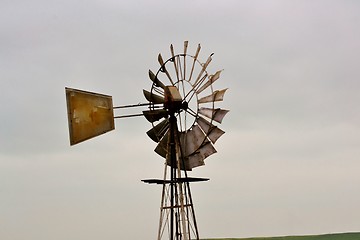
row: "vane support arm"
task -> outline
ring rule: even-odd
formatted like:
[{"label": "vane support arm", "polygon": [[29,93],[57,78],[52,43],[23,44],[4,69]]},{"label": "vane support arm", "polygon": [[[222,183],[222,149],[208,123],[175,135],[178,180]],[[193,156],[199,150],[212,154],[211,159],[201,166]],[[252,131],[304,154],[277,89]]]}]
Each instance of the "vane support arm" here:
[{"label": "vane support arm", "polygon": [[[158,104],[148,103],[137,103],[139,104],[125,105],[113,107],[113,109],[123,109],[132,108],[148,106],[152,106],[154,108],[159,108],[161,107],[156,105]],[[143,112],[138,114],[132,114],[126,115],[114,116],[114,119],[127,118],[133,117],[144,116]]]},{"label": "vane support arm", "polygon": [[124,115],[118,116],[114,116],[114,119],[126,118],[135,117],[142,116],[145,114],[131,114],[129,115]]},{"label": "vane support arm", "polygon": [[125,105],[121,106],[113,107],[113,109],[117,109],[130,108],[136,107],[149,106],[153,104],[151,103],[137,103],[139,104]]}]

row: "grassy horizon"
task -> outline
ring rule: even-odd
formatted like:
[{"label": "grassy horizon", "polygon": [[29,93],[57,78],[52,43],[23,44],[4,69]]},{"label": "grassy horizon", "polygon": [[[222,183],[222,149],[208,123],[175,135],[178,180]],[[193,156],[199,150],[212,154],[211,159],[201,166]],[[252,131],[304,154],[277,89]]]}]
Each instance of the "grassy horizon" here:
[{"label": "grassy horizon", "polygon": [[360,232],[351,232],[347,233],[339,233],[329,234],[313,235],[293,236],[286,236],[270,237],[266,237],[246,238],[211,238],[201,239],[204,240],[360,240]]}]

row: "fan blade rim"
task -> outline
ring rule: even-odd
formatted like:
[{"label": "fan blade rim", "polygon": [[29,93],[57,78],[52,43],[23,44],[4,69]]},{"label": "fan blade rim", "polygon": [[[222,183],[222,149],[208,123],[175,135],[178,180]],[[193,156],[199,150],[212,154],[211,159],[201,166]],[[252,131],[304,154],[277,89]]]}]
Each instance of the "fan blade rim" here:
[{"label": "fan blade rim", "polygon": [[196,91],[197,94],[201,93],[203,91],[207,88],[213,83],[220,78],[220,75],[223,70],[218,70],[215,74],[210,76],[209,80]]},{"label": "fan blade rim", "polygon": [[196,120],[197,123],[207,136],[211,141],[214,144],[225,132],[218,127],[212,124],[203,118],[199,116],[198,117]]},{"label": "fan blade rim", "polygon": [[185,132],[181,133],[180,138],[180,143],[182,146],[183,152],[185,157],[186,157],[192,154],[197,151],[206,140],[206,134],[202,131],[198,125],[194,125],[191,129]]}]

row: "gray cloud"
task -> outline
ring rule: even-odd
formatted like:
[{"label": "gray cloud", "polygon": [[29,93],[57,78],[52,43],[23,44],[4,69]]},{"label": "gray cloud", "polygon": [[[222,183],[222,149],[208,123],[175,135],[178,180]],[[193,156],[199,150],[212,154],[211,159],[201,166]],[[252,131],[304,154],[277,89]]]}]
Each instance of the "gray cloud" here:
[{"label": "gray cloud", "polygon": [[[115,106],[143,102],[142,89],[151,87],[146,71],[158,68],[157,55],[160,51],[165,58],[170,57],[169,46],[173,42],[176,51],[181,51],[183,40],[189,40],[189,51],[194,52],[198,43],[202,43],[201,60],[205,60],[210,53],[215,52],[214,59],[209,68],[210,72],[225,69],[214,88],[230,88],[220,106],[231,110],[220,127],[227,132],[216,144],[217,153],[207,159],[207,165],[196,170],[192,174],[211,178],[211,182],[193,186],[201,237],[238,237],[358,231],[360,194],[355,183],[359,182],[358,163],[360,127],[358,66],[360,53],[359,4],[354,1],[240,1],[210,2],[201,0],[175,2],[161,1],[39,1],[6,1],[0,9],[0,75],[1,99],[0,153],[1,239],[116,239],[120,237],[138,239],[156,235],[160,188],[141,184],[140,179],[162,176],[162,160],[153,151],[155,144],[144,134],[151,126],[142,118],[120,120],[115,123],[117,130],[73,147],[69,147],[64,86],[73,87],[113,95]],[[219,225],[219,219],[229,223]]]}]

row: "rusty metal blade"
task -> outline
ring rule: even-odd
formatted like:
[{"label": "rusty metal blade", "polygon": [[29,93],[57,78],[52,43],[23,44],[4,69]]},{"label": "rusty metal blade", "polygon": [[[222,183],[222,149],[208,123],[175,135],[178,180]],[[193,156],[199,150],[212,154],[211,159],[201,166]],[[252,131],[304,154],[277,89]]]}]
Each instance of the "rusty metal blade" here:
[{"label": "rusty metal blade", "polygon": [[204,97],[200,99],[199,99],[198,103],[205,103],[219,101],[223,101],[223,98],[225,93],[228,88],[221,90],[217,90],[215,91],[210,95]]},{"label": "rusty metal blade", "polygon": [[205,142],[199,149],[198,151],[191,155],[187,157],[185,166],[190,169],[204,165],[205,165],[204,160],[209,156],[217,152],[215,148],[212,146],[211,142]]},{"label": "rusty metal blade", "polygon": [[203,118],[199,116],[196,121],[201,128],[207,135],[207,137],[212,141],[210,142],[214,143],[218,140],[217,139],[221,137],[225,132],[209,122]]},{"label": "rusty metal blade", "polygon": [[166,74],[168,78],[172,85],[174,85],[174,83],[169,73],[165,67],[164,62],[164,61],[161,54],[159,53],[158,57],[158,61],[161,67],[161,69],[160,70]]},{"label": "rusty metal blade", "polygon": [[184,54],[187,54],[188,41],[184,41]]},{"label": "rusty metal blade", "polygon": [[190,82],[193,74],[195,63],[197,60],[197,58],[201,49],[201,45],[199,43],[195,54],[193,58],[193,61],[191,70],[189,78],[189,82]]},{"label": "rusty metal blade", "polygon": [[143,93],[146,99],[150,102],[151,102],[155,104],[163,104],[165,101],[164,97],[154,94],[146,90],[143,90]]},{"label": "rusty metal blade", "polygon": [[199,114],[200,114],[213,120],[219,123],[221,123],[224,117],[229,111],[229,110],[220,109],[220,108],[215,109],[209,108],[203,108],[203,107],[199,109]]},{"label": "rusty metal blade", "polygon": [[169,136],[169,131],[167,131],[167,133],[165,135],[161,140],[157,146],[154,151],[164,158],[166,158],[167,152],[167,147]]},{"label": "rusty metal blade", "polygon": [[213,154],[217,152],[216,150],[211,143],[212,142],[205,142],[198,151],[204,158],[204,159]]},{"label": "rusty metal blade", "polygon": [[161,54],[159,53],[158,57],[158,61],[161,67],[164,65],[164,62]]},{"label": "rusty metal blade", "polygon": [[154,82],[156,86],[161,88],[164,89],[165,85],[161,82],[151,70],[149,70],[149,78]]},{"label": "rusty metal blade", "polygon": [[185,159],[185,169],[181,169],[184,170],[191,171],[193,168],[205,165],[203,156],[199,153],[196,153],[190,156]]},{"label": "rusty metal blade", "polygon": [[215,126],[203,118],[204,117],[198,116],[196,120],[196,121],[201,128],[204,132],[206,134],[210,133],[210,131],[211,131],[214,126],[215,128]]},{"label": "rusty metal blade", "polygon": [[215,127],[215,129],[214,127],[208,135],[209,140],[210,139],[212,143],[215,143],[225,132],[217,127]]},{"label": "rusty metal blade", "polygon": [[177,79],[178,82],[179,80],[179,71],[176,61],[175,57],[174,48],[172,44],[170,46],[171,55],[173,60],[174,68],[176,73]]},{"label": "rusty metal blade", "polygon": [[208,58],[206,62],[202,65],[202,68],[194,84],[195,85],[197,85],[202,76],[205,71],[207,67],[210,63],[212,60],[212,53]]},{"label": "rusty metal blade", "polygon": [[161,122],[148,131],[147,130],[147,134],[153,141],[158,142],[161,140],[169,128],[169,121],[170,120],[166,119]]},{"label": "rusty metal blade", "polygon": [[198,94],[200,93],[208,87],[213,83],[220,78],[220,75],[223,70],[220,70],[215,73],[215,74],[210,76],[208,81],[197,90],[196,93]]},{"label": "rusty metal blade", "polygon": [[145,117],[148,121],[152,123],[153,122],[157,121],[168,116],[168,114],[166,110],[164,109],[160,109],[158,110],[149,110],[143,111],[143,113]]},{"label": "rusty metal blade", "polygon": [[186,78],[186,58],[188,43],[188,41],[184,41],[184,54],[183,69],[183,78]]},{"label": "rusty metal blade", "polygon": [[102,134],[115,129],[113,111],[112,97],[111,96],[75,89],[65,88],[67,105],[68,118],[70,142],[70,145],[74,145]]},{"label": "rusty metal blade", "polygon": [[180,134],[180,140],[182,148],[185,157],[186,157],[192,154],[197,151],[206,139],[206,136],[202,131],[198,125],[194,125],[192,129],[187,131]]}]

